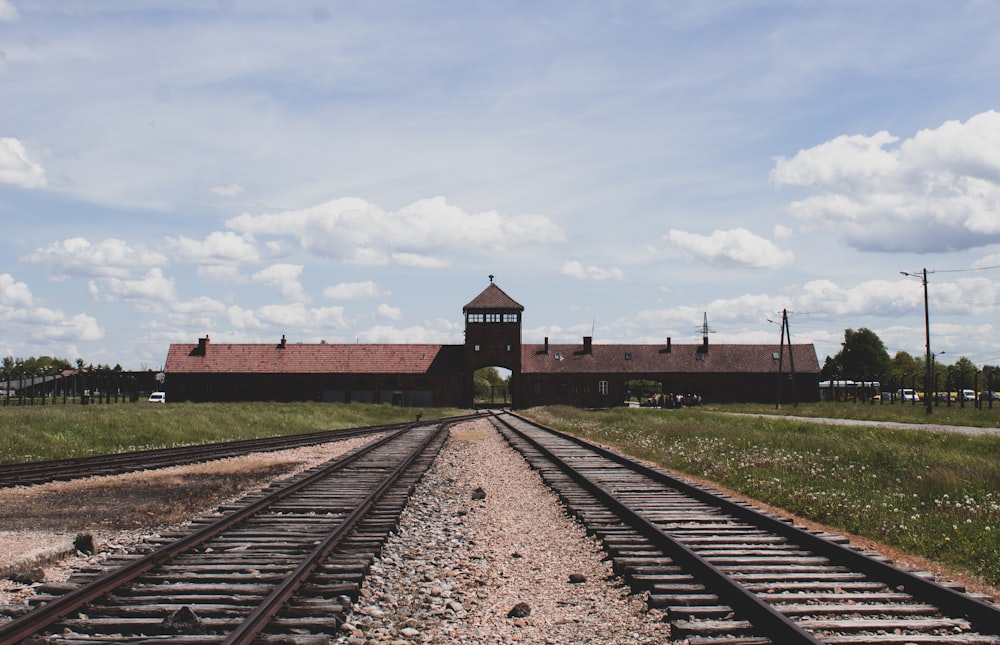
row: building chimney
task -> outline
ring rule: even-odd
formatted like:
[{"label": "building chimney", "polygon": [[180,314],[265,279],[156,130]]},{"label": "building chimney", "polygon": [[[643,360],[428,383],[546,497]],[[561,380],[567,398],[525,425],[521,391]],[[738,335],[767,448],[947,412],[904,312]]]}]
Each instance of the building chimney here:
[{"label": "building chimney", "polygon": [[592,336],[583,336],[583,350],[584,354],[592,354]]},{"label": "building chimney", "polygon": [[284,349],[286,346],[286,336],[283,334],[280,341],[279,348]]},{"label": "building chimney", "polygon": [[549,349],[549,338],[545,336],[544,341],[544,349],[543,353],[548,355]]},{"label": "building chimney", "polygon": [[203,356],[207,355],[208,346],[210,341],[209,336],[207,335],[203,338],[199,338],[198,345],[198,354]]},{"label": "building chimney", "polygon": [[672,341],[671,337],[667,337],[666,340],[666,352],[669,353],[672,351]]}]

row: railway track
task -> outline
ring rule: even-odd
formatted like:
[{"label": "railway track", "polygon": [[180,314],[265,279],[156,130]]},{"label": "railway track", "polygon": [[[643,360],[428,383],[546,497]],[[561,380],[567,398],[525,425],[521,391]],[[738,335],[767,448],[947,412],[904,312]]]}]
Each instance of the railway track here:
[{"label": "railway track", "polygon": [[221,514],[195,522],[192,532],[167,540],[152,551],[109,564],[110,570],[78,573],[65,588],[53,584],[43,588],[32,610],[0,627],[0,645],[22,642],[72,644],[160,642],[186,643],[325,643],[338,629],[352,600],[356,600],[364,575],[395,525],[412,489],[434,459],[446,439],[448,426],[465,418],[459,417],[445,421],[427,422],[396,429],[350,453],[268,489]]},{"label": "railway track", "polygon": [[576,438],[534,424],[506,412],[491,419],[509,443],[522,454],[591,533],[600,536],[617,572],[637,592],[648,592],[648,605],[661,609],[670,625],[672,639],[692,645],[831,644],[907,645],[912,644],[1000,645],[1000,608],[988,599],[967,594],[956,586],[934,581],[930,575],[901,569],[874,554],[863,553],[838,536],[808,531],[714,492]]},{"label": "railway track", "polygon": [[282,436],[144,450],[77,458],[10,464],[0,464],[0,488],[22,485],[31,485],[95,475],[108,475],[180,465],[244,455],[254,452],[269,452],[313,445],[396,430],[410,425],[402,423],[389,425],[322,431]]}]

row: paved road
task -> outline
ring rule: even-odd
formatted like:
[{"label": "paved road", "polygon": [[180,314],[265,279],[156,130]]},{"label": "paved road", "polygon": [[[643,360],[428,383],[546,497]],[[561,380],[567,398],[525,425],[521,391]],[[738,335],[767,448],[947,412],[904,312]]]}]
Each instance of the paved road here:
[{"label": "paved road", "polygon": [[[989,428],[923,423],[908,423],[851,419],[809,417],[785,415],[749,414],[751,416],[780,419],[792,419],[802,421],[835,425],[870,426],[895,429],[928,430],[974,435],[1000,435],[1000,428]],[[746,413],[725,413],[729,414],[748,414]]]}]

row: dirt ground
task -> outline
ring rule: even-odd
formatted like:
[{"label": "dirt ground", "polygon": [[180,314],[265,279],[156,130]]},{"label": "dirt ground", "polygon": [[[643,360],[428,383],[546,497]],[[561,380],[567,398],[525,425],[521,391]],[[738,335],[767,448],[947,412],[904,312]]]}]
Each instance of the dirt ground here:
[{"label": "dirt ground", "polygon": [[0,530],[80,531],[152,529],[159,526],[175,524],[190,519],[192,512],[208,510],[223,501],[289,472],[297,465],[293,462],[241,463],[234,461],[206,467],[169,470],[174,472],[154,471],[137,476],[115,477],[101,477],[0,491]]},{"label": "dirt ground", "polygon": [[50,569],[58,568],[58,560],[75,556],[74,541],[78,534],[92,534],[99,550],[120,550],[149,536],[212,512],[221,505],[265,486],[276,479],[284,478],[353,450],[369,439],[354,439],[319,446],[257,454],[199,464],[39,485],[0,489],[0,604],[4,604],[4,591],[10,588],[9,576],[41,567],[46,567],[46,578],[50,580],[61,576]]}]

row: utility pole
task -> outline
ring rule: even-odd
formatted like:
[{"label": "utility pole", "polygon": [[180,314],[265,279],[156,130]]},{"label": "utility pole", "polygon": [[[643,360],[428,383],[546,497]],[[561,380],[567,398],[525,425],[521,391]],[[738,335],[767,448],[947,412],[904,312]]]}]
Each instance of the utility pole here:
[{"label": "utility pole", "polygon": [[795,390],[795,372],[790,330],[788,321],[787,310],[783,308],[781,327],[781,336],[779,348],[779,358],[776,409],[780,409],[781,399],[783,364],[783,358],[786,334],[788,339],[788,348],[790,368],[790,373],[792,384],[792,395],[793,407],[797,407],[797,400]]},{"label": "utility pole", "polygon": [[922,272],[922,278],[924,302],[925,332],[926,362],[925,384],[926,414],[930,415],[933,411],[930,388],[931,382],[932,357],[931,353],[929,325],[928,290],[927,271],[925,267]]},{"label": "utility pole", "polygon": [[927,269],[923,268],[921,275],[901,271],[900,273],[907,276],[916,277],[920,277],[922,280],[924,304],[926,363],[924,386],[924,393],[926,412],[927,415],[931,415],[933,411],[931,396],[931,381],[932,357],[930,341],[929,322],[928,289]]}]

